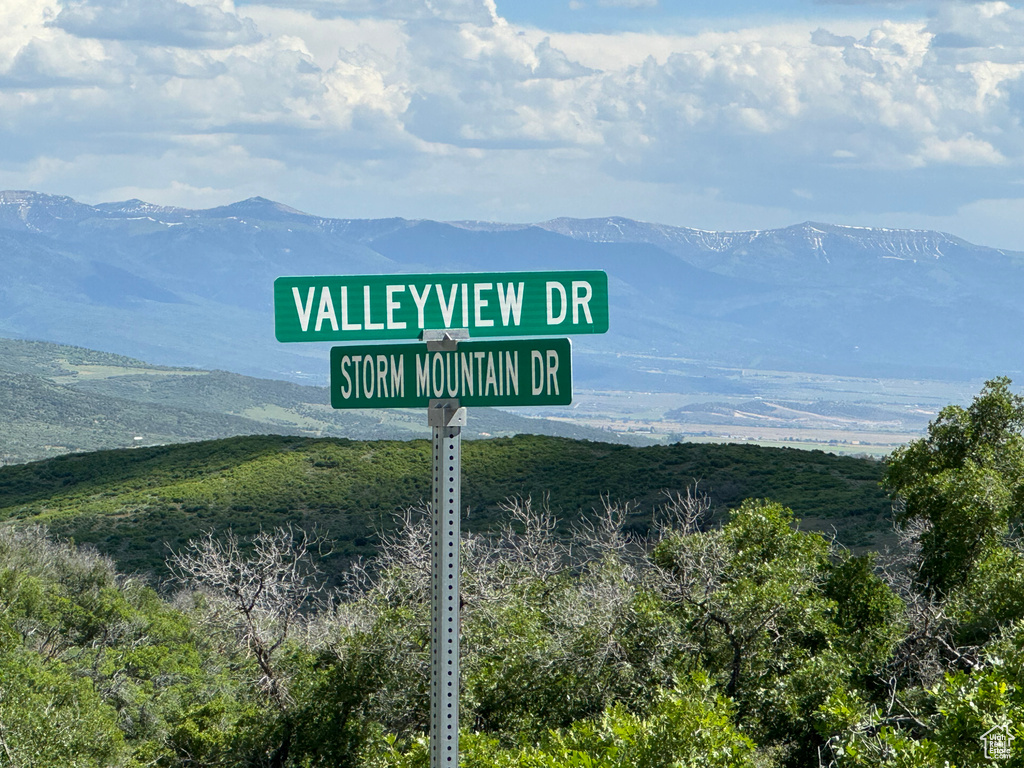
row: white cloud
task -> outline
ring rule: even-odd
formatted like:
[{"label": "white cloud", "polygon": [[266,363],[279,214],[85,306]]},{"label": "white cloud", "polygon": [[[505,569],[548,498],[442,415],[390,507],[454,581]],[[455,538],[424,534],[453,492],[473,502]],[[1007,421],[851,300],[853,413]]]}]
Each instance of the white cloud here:
[{"label": "white cloud", "polygon": [[190,4],[176,0],[148,0],[144,3],[134,0],[74,0],[63,7],[51,24],[81,38],[146,41],[151,43],[183,47],[208,47],[227,48],[256,41],[259,37],[252,22],[210,4]]},{"label": "white cloud", "polygon": [[922,142],[921,151],[914,159],[919,163],[923,164],[933,161],[966,165],[995,165],[1004,161],[1005,157],[994,148],[989,142],[978,140],[972,134],[968,133],[951,140],[943,140],[933,137],[928,137]]},{"label": "white cloud", "polygon": [[[883,192],[889,174],[950,165],[1019,168],[1024,164],[1019,93],[1024,65],[1024,23],[1010,7],[985,5],[958,9],[959,23],[984,30],[983,18],[1004,44],[994,49],[1002,62],[993,63],[990,49],[979,46],[951,61],[932,45],[937,26],[951,23],[943,16],[928,25],[883,23],[859,38],[818,31],[805,43],[764,41],[728,43],[672,55],[663,63],[653,61],[608,75],[602,81],[603,103],[613,106],[630,130],[604,135],[616,149],[615,172],[629,177],[680,178],[710,185],[720,178],[727,193],[746,200],[771,193],[771,178],[795,180],[790,188],[806,189],[809,182],[845,191],[842,201],[834,192],[832,203],[865,209],[900,203]],[[933,206],[939,193],[927,185],[902,205]],[[1008,27],[1017,31],[1015,51],[1007,56],[1004,32]],[[949,191],[947,205],[955,205],[956,192]],[[862,172],[851,176],[845,169],[856,167]]]},{"label": "white cloud", "polygon": [[963,210],[981,195],[1011,199],[1011,182],[1024,173],[1024,12],[1003,2],[944,4],[932,18],[916,23],[795,24],[684,35],[579,35],[520,29],[503,21],[491,0],[284,0],[249,6],[199,0],[6,0],[0,14],[0,180],[23,174],[41,187],[96,185],[107,190],[142,189],[140,179],[178,204],[186,190],[244,190],[297,204],[315,188],[378,210],[392,200],[452,211],[453,218],[483,217],[473,206],[525,210],[515,194],[529,196],[527,208],[543,218],[564,214],[582,199],[615,214],[628,188],[631,204],[663,209],[658,200],[693,201],[715,190],[706,211],[803,211],[813,204],[821,217],[884,209]]},{"label": "white cloud", "polygon": [[306,11],[319,18],[365,18],[411,20],[433,19],[449,22],[487,24],[498,18],[494,0],[260,0],[259,5]]}]

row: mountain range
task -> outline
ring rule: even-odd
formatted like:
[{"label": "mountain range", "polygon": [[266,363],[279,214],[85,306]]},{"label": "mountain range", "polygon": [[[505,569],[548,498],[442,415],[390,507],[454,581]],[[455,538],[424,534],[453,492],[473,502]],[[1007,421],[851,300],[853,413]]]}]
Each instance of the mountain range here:
[{"label": "mountain range", "polygon": [[620,219],[558,219],[538,224],[333,219],[310,215],[259,197],[205,210],[157,206],[139,200],[87,205],[66,197],[23,191],[0,191],[0,335],[91,347],[167,365],[226,369],[254,376],[324,384],[328,372],[326,344],[280,344],[273,335],[272,283],[281,275],[603,268],[609,275],[611,331],[573,341],[577,388],[683,392],[714,391],[717,372],[724,367],[881,377],[971,379],[1021,371],[1020,338],[1024,337],[1024,254],[975,245],[945,233],[805,223],[781,229],[741,232],[713,232]]}]

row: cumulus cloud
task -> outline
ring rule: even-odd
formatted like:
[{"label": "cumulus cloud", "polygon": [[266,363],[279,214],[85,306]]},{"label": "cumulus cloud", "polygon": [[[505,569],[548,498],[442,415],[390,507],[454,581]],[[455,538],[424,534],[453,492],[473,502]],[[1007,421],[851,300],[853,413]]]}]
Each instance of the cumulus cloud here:
[{"label": "cumulus cloud", "polygon": [[[109,188],[140,186],[129,174],[140,169],[168,189],[240,189],[273,196],[261,183],[287,188],[412,189],[427,178],[458,200],[508,199],[492,188],[529,189],[536,174],[547,174],[544,188],[572,189],[549,181],[560,170],[571,178],[603,179],[610,191],[647,185],[653,196],[672,189],[682,200],[702,196],[748,205],[819,206],[822,211],[868,210],[888,206],[957,208],[987,189],[988,198],[1010,199],[1024,170],[1024,12],[1004,2],[948,3],[921,23],[878,22],[858,29],[799,25],[675,37],[651,34],[576,36],[519,29],[503,20],[492,0],[277,0],[235,7],[229,0],[8,0],[0,12],[0,179],[20,168],[61,179],[103,155],[124,159],[122,176]],[[565,213],[551,197],[549,214]],[[646,0],[619,0],[639,8]]]},{"label": "cumulus cloud", "polygon": [[193,5],[177,0],[147,0],[143,3],[136,0],[78,0],[63,7],[52,24],[77,37],[116,40],[134,40],[180,47],[210,47],[229,48],[237,45],[255,42],[259,38],[253,22],[211,5]]},{"label": "cumulus cloud", "polygon": [[370,17],[378,19],[398,19],[402,20],[433,19],[460,23],[464,22],[486,24],[498,18],[494,0],[260,0],[259,5],[278,7],[294,10],[305,10],[320,18],[349,18]]},{"label": "cumulus cloud", "polygon": [[[925,24],[881,24],[864,36],[837,35],[821,28],[810,35],[809,46],[765,41],[728,44],[672,55],[662,64],[651,62],[604,78],[602,85],[603,103],[622,117],[618,134],[606,130],[605,137],[616,150],[613,168],[620,174],[659,173],[659,179],[697,178],[711,185],[716,176],[734,198],[747,200],[770,193],[771,180],[788,179],[785,188],[811,190],[831,204],[866,207],[885,205],[934,205],[934,194],[923,182],[918,193],[897,201],[891,193],[891,173],[916,174],[920,169],[955,166],[1002,168],[1010,176],[987,175],[991,185],[1008,184],[1024,165],[1018,94],[1024,71],[1024,18],[1005,2],[952,7]],[[967,29],[986,44],[952,50],[934,44],[938,35]],[[948,206],[955,206],[959,193],[948,189]]]}]

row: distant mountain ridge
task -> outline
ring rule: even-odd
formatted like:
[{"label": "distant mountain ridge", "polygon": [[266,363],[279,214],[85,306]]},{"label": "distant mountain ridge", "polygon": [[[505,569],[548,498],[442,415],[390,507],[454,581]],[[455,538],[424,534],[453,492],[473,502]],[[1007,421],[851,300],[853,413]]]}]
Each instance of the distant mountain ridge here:
[{"label": "distant mountain ridge", "polygon": [[611,330],[606,336],[576,339],[577,387],[683,391],[694,376],[713,379],[721,366],[877,376],[972,378],[1018,373],[1023,367],[1019,339],[1024,337],[1024,254],[977,246],[951,235],[928,231],[859,228],[809,222],[779,229],[721,233],[620,219],[557,219],[537,224],[338,219],[313,216],[261,197],[204,210],[157,206],[138,200],[87,205],[70,198],[27,191],[0,191],[0,334],[105,349],[160,363],[229,369],[252,375],[325,383],[327,370],[325,346],[277,344],[273,336],[272,281],[282,275],[598,268],[610,273]]},{"label": "distant mountain ridge", "polygon": [[854,241],[868,237],[876,244],[884,244],[888,253],[925,256],[941,256],[937,244],[945,243],[966,246],[971,245],[960,238],[937,231],[863,227],[806,222],[779,229],[736,231],[714,231],[655,224],[647,224],[619,217],[600,219],[580,219],[558,218],[538,226],[579,239],[600,242],[646,242],[675,249],[680,246],[723,252],[739,246],[752,245],[765,240],[792,240],[804,236],[818,251],[823,249],[822,237],[844,237]]},{"label": "distant mountain ridge", "polygon": [[[882,257],[910,260],[938,258],[944,255],[942,248],[977,248],[961,238],[938,231],[863,227],[807,222],[783,228],[763,230],[717,231],[642,222],[621,217],[578,219],[564,217],[533,224],[462,221],[444,222],[449,226],[479,232],[506,232],[537,228],[585,242],[598,243],[646,243],[680,255],[698,251],[722,253],[765,244],[799,246],[800,239],[813,251],[827,257],[827,242],[843,240],[867,252],[877,250]],[[157,216],[154,221],[182,223],[190,219],[236,219],[247,216],[256,221],[297,222],[331,233],[351,232],[356,238],[370,242],[385,233],[416,226],[426,220],[388,219],[342,219],[318,217],[259,196],[207,210],[155,205],[138,199],[87,205],[68,197],[35,192],[0,190],[0,225],[14,230],[18,221],[34,231],[43,231],[43,225],[56,221],[79,222],[89,218],[104,217],[114,220]],[[1006,254],[1002,249],[984,249]]]}]

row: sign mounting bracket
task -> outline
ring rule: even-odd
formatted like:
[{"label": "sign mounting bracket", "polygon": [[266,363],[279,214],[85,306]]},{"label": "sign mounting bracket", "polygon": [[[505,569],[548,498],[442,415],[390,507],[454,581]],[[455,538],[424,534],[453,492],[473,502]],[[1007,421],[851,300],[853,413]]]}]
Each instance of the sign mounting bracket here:
[{"label": "sign mounting bracket", "polygon": [[468,340],[470,338],[468,329],[459,328],[457,329],[429,330],[423,330],[420,335],[420,340],[427,343],[427,350],[430,352],[445,351],[453,351],[457,350],[459,340]]}]

